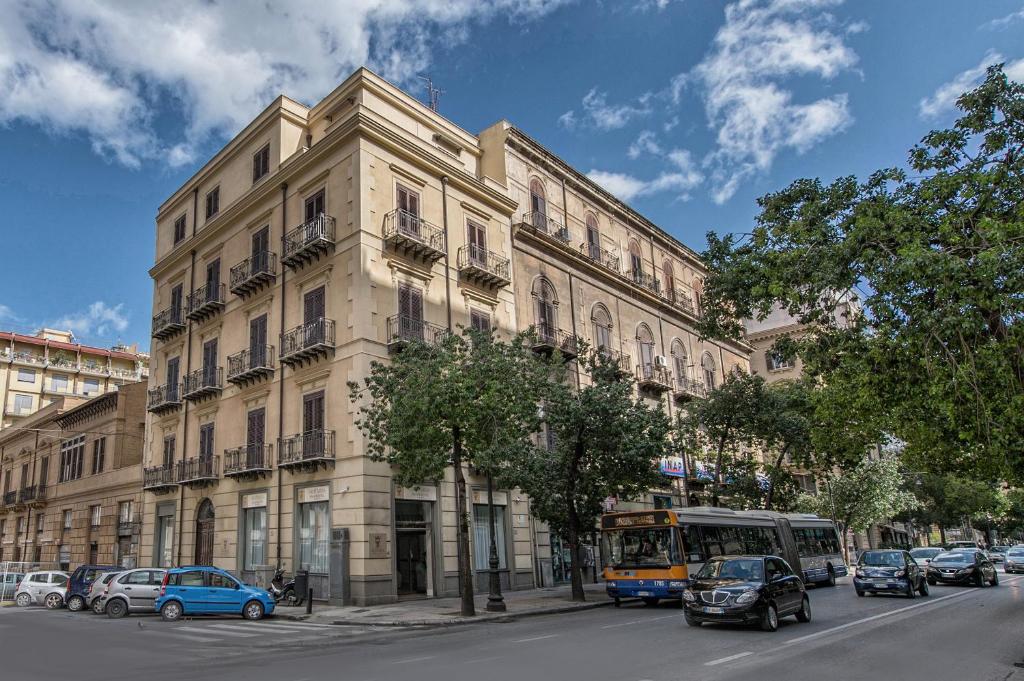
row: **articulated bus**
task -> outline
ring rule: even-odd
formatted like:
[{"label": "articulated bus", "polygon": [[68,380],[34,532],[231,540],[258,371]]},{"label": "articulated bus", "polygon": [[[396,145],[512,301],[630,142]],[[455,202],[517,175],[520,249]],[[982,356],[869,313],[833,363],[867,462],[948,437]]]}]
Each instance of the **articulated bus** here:
[{"label": "articulated bus", "polygon": [[602,516],[602,551],[607,592],[618,603],[622,597],[638,597],[651,605],[662,599],[676,599],[681,597],[691,574],[695,574],[709,557],[724,555],[748,555],[773,554],[782,557],[795,569],[799,566],[805,582],[821,582],[834,586],[835,578],[847,575],[838,535],[831,521],[808,514],[785,514],[769,511],[736,511],[714,507],[688,508],[633,512],[611,513]]}]

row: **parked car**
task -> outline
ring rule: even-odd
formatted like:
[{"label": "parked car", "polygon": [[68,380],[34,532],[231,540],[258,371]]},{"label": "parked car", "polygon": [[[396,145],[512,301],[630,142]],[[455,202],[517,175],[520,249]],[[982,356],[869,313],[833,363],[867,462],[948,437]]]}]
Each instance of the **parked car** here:
[{"label": "parked car", "polygon": [[786,561],[776,556],[722,556],[707,560],[683,594],[684,612],[687,624],[698,627],[705,622],[748,624],[757,624],[765,631],[776,631],[781,617],[795,615],[800,622],[809,622],[811,618],[810,602],[801,578],[797,576]]},{"label": "parked car", "polygon": [[69,611],[79,611],[87,607],[87,598],[92,582],[104,572],[115,572],[119,570],[118,566],[106,565],[81,565],[72,573],[67,585],[67,590],[65,596],[65,601]]},{"label": "parked car", "polygon": [[131,613],[153,613],[155,609],[155,602],[160,593],[166,569],[141,568],[124,571],[107,585],[101,597],[101,606],[109,618],[119,618]]},{"label": "parked car", "polygon": [[950,542],[946,545],[946,549],[950,551],[967,548],[974,549],[979,549],[978,544],[973,541],[962,540],[960,541],[956,541]]},{"label": "parked car", "polygon": [[926,574],[916,562],[909,552],[901,550],[870,550],[862,553],[858,561],[853,581],[857,596],[862,597],[869,593],[873,594],[883,592],[902,594],[913,599],[918,592],[925,597],[929,594]]},{"label": "parked car", "polygon": [[1019,572],[1024,572],[1024,547],[1013,546],[1009,548],[1005,556],[1003,568],[1005,573],[1012,574]]},{"label": "parked car", "polygon": [[102,573],[91,583],[86,598],[86,605],[96,614],[103,614],[102,596],[106,587],[120,572],[111,571]]},{"label": "parked car", "polygon": [[922,569],[926,572],[927,567],[931,560],[932,559],[939,554],[945,552],[945,549],[938,547],[918,547],[910,550],[910,554]]},{"label": "parked car", "polygon": [[271,614],[275,606],[274,599],[266,589],[246,585],[225,570],[207,566],[191,566],[171,569],[166,572],[154,607],[166,621],[176,621],[184,615],[213,614],[237,614],[251,620],[259,620],[266,614]]},{"label": "parked car", "polygon": [[1008,546],[991,546],[986,552],[986,553],[991,561],[996,564],[1001,564],[1005,561],[1005,556],[1009,548]]},{"label": "parked car", "polygon": [[971,584],[975,586],[982,587],[986,585],[998,586],[998,574],[994,565],[982,551],[957,551],[939,554],[931,561],[927,573],[927,580],[930,585],[934,585],[938,583],[959,584]]},{"label": "parked car", "polygon": [[0,600],[13,600],[21,581],[24,577],[24,573],[16,572],[10,572],[4,573],[0,572]]},{"label": "parked car", "polygon": [[58,609],[64,605],[64,599],[69,578],[68,573],[57,571],[35,571],[26,574],[17,590],[15,601],[18,606],[26,607],[32,604],[43,604],[49,609]]}]

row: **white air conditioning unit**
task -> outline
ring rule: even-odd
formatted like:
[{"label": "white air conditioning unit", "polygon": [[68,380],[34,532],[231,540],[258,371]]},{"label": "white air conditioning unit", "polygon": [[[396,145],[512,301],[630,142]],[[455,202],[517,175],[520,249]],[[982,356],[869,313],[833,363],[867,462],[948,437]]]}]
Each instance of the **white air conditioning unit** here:
[{"label": "white air conditioning unit", "polygon": [[661,367],[667,367],[668,365],[666,357],[662,355],[657,355],[655,358],[655,362],[656,366]]}]

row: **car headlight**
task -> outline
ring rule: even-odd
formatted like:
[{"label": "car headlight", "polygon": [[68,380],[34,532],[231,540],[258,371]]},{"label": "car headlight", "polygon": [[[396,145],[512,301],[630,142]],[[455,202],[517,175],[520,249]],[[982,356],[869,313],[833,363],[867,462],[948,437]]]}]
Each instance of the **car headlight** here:
[{"label": "car headlight", "polygon": [[682,596],[683,600],[689,602],[693,602],[696,600],[694,594],[690,591],[684,591]]},{"label": "car headlight", "polygon": [[903,577],[907,574],[905,570],[899,570],[895,572],[894,576],[898,578]]},{"label": "car headlight", "polygon": [[617,583],[614,581],[607,581],[606,584],[607,587],[611,587],[613,588],[617,586]]},{"label": "car headlight", "polygon": [[957,574],[965,574],[971,572],[973,569],[973,567],[968,567],[966,568],[958,569]]},{"label": "car headlight", "polygon": [[759,596],[758,592],[754,590],[747,590],[738,596],[735,601],[737,605],[743,605],[751,603],[757,600]]},{"label": "car headlight", "polygon": [[855,575],[859,578],[864,578],[865,574],[863,570],[857,569]]}]

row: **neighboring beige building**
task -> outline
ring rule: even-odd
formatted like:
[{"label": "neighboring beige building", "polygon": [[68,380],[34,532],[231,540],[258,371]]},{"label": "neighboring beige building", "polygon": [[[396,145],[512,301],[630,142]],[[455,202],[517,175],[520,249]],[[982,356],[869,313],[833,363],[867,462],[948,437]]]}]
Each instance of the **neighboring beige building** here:
[{"label": "neighboring beige building", "polygon": [[[579,334],[630,357],[623,364],[639,374],[650,397],[666,405],[701,394],[700,358],[707,357],[706,374],[712,382],[733,366],[748,367],[744,346],[699,343],[691,328],[699,303],[700,264],[693,253],[504,122],[475,137],[363,68],[311,109],[281,96],[164,203],[157,216],[152,363],[144,479],[144,522],[140,560],[159,565],[199,563],[221,565],[249,579],[266,579],[266,566],[309,570],[317,598],[364,604],[457,593],[457,549],[452,481],[410,489],[395,487],[389,465],[369,460],[345,384],[365,377],[371,362],[385,360],[409,339],[431,339],[458,327],[487,326],[507,334],[548,319],[547,340],[567,349]],[[529,499],[512,489],[495,492],[501,572],[505,589],[527,588],[551,581],[550,541],[530,513]],[[472,499],[472,560],[484,587],[488,521],[484,480],[467,470]],[[598,221],[600,250],[581,249],[588,215]],[[532,180],[542,182],[543,205],[528,196]],[[691,383],[673,378],[674,356]],[[643,272],[628,269],[632,252]],[[602,314],[601,336],[591,315]],[[540,300],[551,317],[538,318]],[[662,287],[666,262],[673,268]]]},{"label": "neighboring beige building", "polygon": [[0,490],[0,561],[21,561],[68,569],[84,563],[116,564],[131,568],[137,564],[139,536],[138,512],[141,498],[141,461],[144,438],[146,385],[137,381],[93,398],[59,397],[38,412],[0,433]]},{"label": "neighboring beige building", "polygon": [[125,383],[144,381],[148,378],[148,354],[136,351],[135,346],[106,349],[75,343],[71,332],[43,329],[33,336],[0,331],[0,396],[3,412],[0,418],[0,430],[19,422],[42,408],[63,397],[89,397],[108,392]]}]

